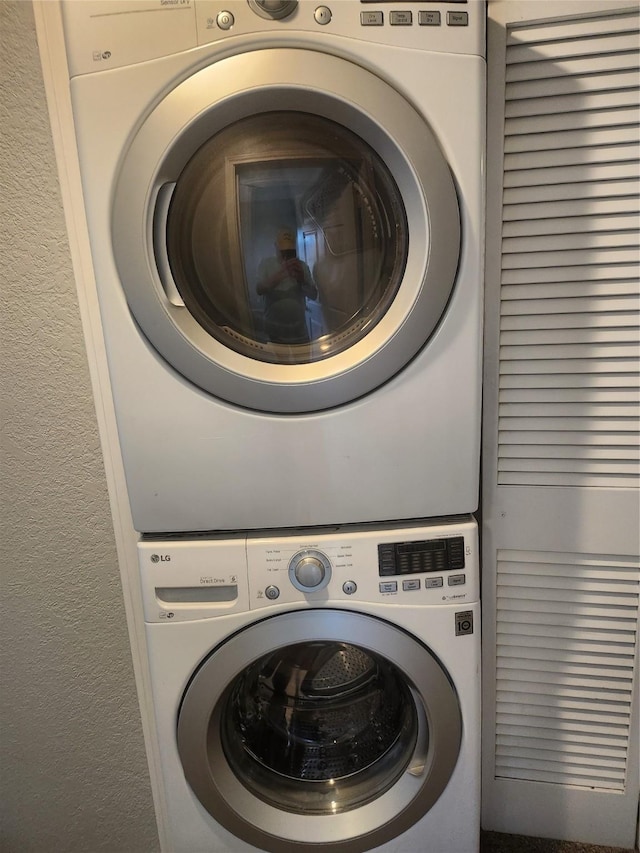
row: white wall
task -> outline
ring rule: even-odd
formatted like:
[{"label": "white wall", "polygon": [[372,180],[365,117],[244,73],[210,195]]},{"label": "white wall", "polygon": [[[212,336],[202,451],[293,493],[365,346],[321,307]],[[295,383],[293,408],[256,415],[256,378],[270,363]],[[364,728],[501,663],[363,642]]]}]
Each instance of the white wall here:
[{"label": "white wall", "polygon": [[159,849],[134,681],[103,467],[41,75],[31,3],[0,0],[0,213],[2,226],[0,271],[2,455],[0,473],[2,572],[0,727],[2,816],[0,846],[7,853],[64,851],[142,853]]}]

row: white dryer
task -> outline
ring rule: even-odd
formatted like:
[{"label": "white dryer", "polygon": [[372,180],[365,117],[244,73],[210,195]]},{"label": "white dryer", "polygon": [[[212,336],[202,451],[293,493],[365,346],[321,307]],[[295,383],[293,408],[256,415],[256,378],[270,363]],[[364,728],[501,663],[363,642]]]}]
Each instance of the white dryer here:
[{"label": "white dryer", "polygon": [[86,211],[118,425],[135,527],[143,532],[251,529],[412,518],[473,511],[478,502],[485,85],[485,3],[396,3],[235,0],[89,0],[61,4]]},{"label": "white dryer", "polygon": [[480,773],[480,659],[477,526],[470,517],[423,526],[348,527],[301,532],[293,536],[210,538],[144,538],[139,549],[152,693],[165,801],[160,806],[167,846],[173,853],[271,851],[275,853],[386,851],[397,853],[477,853],[479,840]]}]

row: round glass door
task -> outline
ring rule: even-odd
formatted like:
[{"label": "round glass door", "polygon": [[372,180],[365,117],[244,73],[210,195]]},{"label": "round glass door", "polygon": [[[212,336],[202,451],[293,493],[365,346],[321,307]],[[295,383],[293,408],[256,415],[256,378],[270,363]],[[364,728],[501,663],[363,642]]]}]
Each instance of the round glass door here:
[{"label": "round glass door", "polygon": [[444,791],[458,760],[463,726],[457,694],[446,671],[426,647],[402,629],[380,619],[355,612],[321,609],[294,611],[259,621],[232,635],[202,662],[186,689],[178,715],[177,744],[186,780],[204,808],[231,833],[255,846],[276,853],[298,853],[307,847],[329,853],[368,851],[400,835],[426,814]]},{"label": "round glass door", "polygon": [[223,713],[222,743],[228,763],[238,778],[254,795],[278,808],[301,814],[335,814],[353,809],[375,800],[393,785],[406,768],[415,749],[418,736],[418,720],[415,705],[405,679],[390,662],[376,654],[346,643],[316,641],[287,647],[259,659],[232,683]]},{"label": "round glass door", "polygon": [[253,410],[274,413],[314,412],[349,403],[376,389],[403,369],[429,341],[445,312],[455,283],[460,251],[460,211],[453,177],[425,116],[383,79],[350,61],[315,50],[273,48],[226,57],[192,74],[166,95],[146,117],[126,150],[113,194],[112,235],[117,274],[138,327],[161,357],[192,384],[217,398]]},{"label": "round glass door", "polygon": [[166,252],[173,281],[192,316],[219,342],[246,357],[281,364],[304,364],[334,356],[361,340],[383,318],[401,283],[408,252],[408,232],[403,200],[390,172],[370,146],[346,128],[325,118],[302,112],[277,112],[244,118],[216,134],[196,152],[179,177],[169,203],[166,225]]}]

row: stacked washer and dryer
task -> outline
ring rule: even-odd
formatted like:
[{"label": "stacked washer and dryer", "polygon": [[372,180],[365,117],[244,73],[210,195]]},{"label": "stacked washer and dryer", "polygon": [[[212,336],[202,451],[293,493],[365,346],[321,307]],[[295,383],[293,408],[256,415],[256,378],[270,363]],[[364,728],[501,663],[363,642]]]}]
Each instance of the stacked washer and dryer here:
[{"label": "stacked washer and dryer", "polygon": [[485,3],[460,1],[281,0],[62,0],[61,9],[86,214],[128,494],[139,543],[139,566],[163,792],[163,829],[170,851],[383,851],[471,853],[479,846],[479,583],[477,526],[480,431],[485,55]]}]

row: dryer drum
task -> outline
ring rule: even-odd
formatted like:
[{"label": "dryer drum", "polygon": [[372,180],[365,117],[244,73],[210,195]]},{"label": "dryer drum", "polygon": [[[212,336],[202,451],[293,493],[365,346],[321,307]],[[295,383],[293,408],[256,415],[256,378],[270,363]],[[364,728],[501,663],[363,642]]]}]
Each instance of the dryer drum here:
[{"label": "dryer drum", "polygon": [[415,748],[418,727],[414,701],[406,683],[387,660],[348,643],[319,641],[286,647],[259,659],[238,677],[230,691],[223,723],[222,742],[228,762],[241,782],[262,799],[294,812],[325,813],[350,810],[381,795],[405,770]]}]

